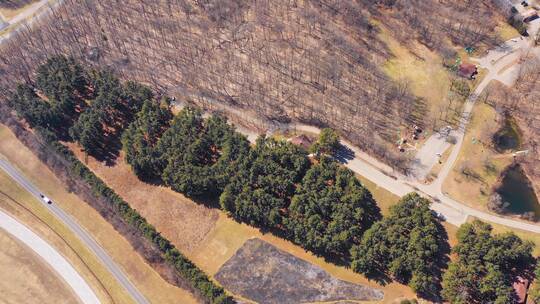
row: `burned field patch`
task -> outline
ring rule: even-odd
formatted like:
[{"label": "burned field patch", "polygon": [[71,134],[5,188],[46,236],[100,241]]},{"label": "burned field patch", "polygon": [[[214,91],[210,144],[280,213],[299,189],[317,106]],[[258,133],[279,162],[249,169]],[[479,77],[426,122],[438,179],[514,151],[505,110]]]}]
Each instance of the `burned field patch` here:
[{"label": "burned field patch", "polygon": [[379,300],[383,298],[383,292],[377,289],[340,280],[333,277],[321,268],[298,258],[277,248],[270,244],[259,239],[250,239],[221,267],[215,277],[225,288],[241,296],[259,303],[298,303],[349,300],[365,301],[370,300]]}]

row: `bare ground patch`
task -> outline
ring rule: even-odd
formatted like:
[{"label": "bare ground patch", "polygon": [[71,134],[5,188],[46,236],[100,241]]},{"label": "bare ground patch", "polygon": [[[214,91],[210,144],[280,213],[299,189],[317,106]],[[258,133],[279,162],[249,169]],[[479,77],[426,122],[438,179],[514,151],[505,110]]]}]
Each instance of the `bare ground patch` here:
[{"label": "bare ground patch", "polygon": [[259,303],[292,303],[323,302],[345,300],[367,301],[372,300],[382,300],[384,294],[381,290],[340,280],[333,277],[321,268],[296,257],[279,249],[272,245],[259,239],[251,239],[246,241],[236,254],[223,265],[215,277],[224,287],[239,295]]}]

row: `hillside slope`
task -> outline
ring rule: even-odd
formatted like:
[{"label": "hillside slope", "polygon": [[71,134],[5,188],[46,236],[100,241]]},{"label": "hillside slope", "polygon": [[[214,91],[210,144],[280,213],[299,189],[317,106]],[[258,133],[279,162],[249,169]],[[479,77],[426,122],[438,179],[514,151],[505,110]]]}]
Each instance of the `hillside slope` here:
[{"label": "hillside slope", "polygon": [[170,1],[82,1],[68,0],[31,29],[24,30],[2,50],[0,65],[4,92],[13,88],[13,80],[31,80],[34,68],[48,56],[61,52],[85,59],[89,64],[107,64],[123,75],[150,84],[159,91],[210,109],[220,109],[219,105],[226,105],[240,110],[243,114],[280,122],[295,121],[336,128],[345,137],[365,150],[395,166],[403,165],[403,155],[387,147],[396,140],[396,133],[400,126],[425,125],[425,105],[404,87],[395,83],[384,74],[381,67],[391,56],[385,42],[381,40],[376,23],[384,25],[396,39],[406,46],[418,41],[447,58],[453,58],[455,45],[463,46],[494,43],[498,40],[493,30],[499,18],[491,6],[491,1],[350,0],[345,1],[297,0],[252,0],[239,2],[230,0]]}]

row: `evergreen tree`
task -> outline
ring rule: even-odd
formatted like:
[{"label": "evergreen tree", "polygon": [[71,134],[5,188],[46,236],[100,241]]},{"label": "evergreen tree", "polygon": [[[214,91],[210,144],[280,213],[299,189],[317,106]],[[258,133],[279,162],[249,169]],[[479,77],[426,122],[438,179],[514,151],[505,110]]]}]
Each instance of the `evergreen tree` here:
[{"label": "evergreen tree", "polygon": [[311,152],[317,155],[317,156],[325,154],[326,155],[332,155],[336,153],[339,149],[340,145],[339,140],[339,136],[335,130],[327,128],[322,129],[318,139],[310,148]]},{"label": "evergreen tree", "polygon": [[363,187],[351,171],[340,166],[334,161],[324,156],[319,164],[312,166],[307,172],[293,198],[289,210],[289,215],[287,221],[287,228],[296,242],[308,249],[326,254],[332,254],[337,256],[348,255],[351,246],[359,241],[361,235],[371,224],[380,219],[380,214],[377,206],[369,191]]},{"label": "evergreen tree", "polygon": [[441,233],[438,228],[437,220],[429,208],[429,201],[415,193],[411,193],[402,198],[398,204],[392,206],[389,216],[378,222],[365,232],[359,245],[355,246],[351,249],[352,267],[354,271],[371,275],[382,272],[390,275],[399,282],[409,284],[417,293],[434,295],[437,291],[437,276],[438,270],[437,259],[443,255]]},{"label": "evergreen tree", "polygon": [[61,101],[66,99],[66,94],[73,98],[74,95],[78,95],[85,96],[87,93],[87,88],[88,84],[86,78],[85,71],[73,58],[60,55],[48,59],[44,64],[39,66],[37,70],[36,82],[37,88],[44,92],[45,95],[51,100]]},{"label": "evergreen tree", "polygon": [[[172,129],[177,129],[178,133],[171,132],[164,135],[163,142],[183,142],[180,146],[166,149],[167,153],[163,156],[167,158],[167,163],[163,171],[162,177],[165,183],[175,190],[190,196],[216,196],[220,194],[225,186],[231,173],[231,166],[237,167],[238,160],[246,156],[250,146],[246,138],[235,134],[234,128],[230,126],[225,118],[218,116],[212,116],[206,120],[202,120],[200,112],[186,109],[179,114],[178,125],[173,124]],[[168,135],[175,136],[175,139],[166,139]],[[198,130],[198,132],[192,132],[187,130]],[[184,134],[184,141],[180,138]],[[163,149],[164,143],[159,149]]]},{"label": "evergreen tree", "polygon": [[517,275],[530,267],[534,261],[531,255],[533,243],[523,241],[512,233],[492,235],[492,226],[477,220],[473,222],[461,225],[457,233],[458,243],[453,249],[453,253],[457,255],[457,259],[451,263],[443,278],[443,297],[452,303],[512,303],[516,300],[512,285]]},{"label": "evergreen tree", "polygon": [[135,173],[142,178],[155,178],[161,176],[161,170],[158,164],[158,156],[155,147],[157,142],[163,133],[169,128],[172,117],[172,113],[169,108],[161,106],[152,101],[145,101],[140,112],[137,114],[136,118],[129,126],[123,134],[122,139],[123,148],[125,152],[127,163],[131,165]]},{"label": "evergreen tree", "polygon": [[85,151],[90,154],[95,154],[100,153],[102,149],[103,135],[104,133],[102,124],[101,113],[90,109],[81,114],[77,122],[70,128],[69,132],[72,139],[78,141]]},{"label": "evergreen tree", "polygon": [[254,225],[271,228],[280,226],[283,222],[283,214],[288,207],[291,198],[294,193],[296,185],[303,177],[309,165],[305,151],[285,141],[280,141],[270,138],[260,137],[257,141],[255,148],[251,150],[240,165],[237,173],[228,184],[220,198],[220,202],[223,208],[236,218]]},{"label": "evergreen tree", "polygon": [[19,84],[15,92],[9,101],[10,106],[17,112],[20,117],[24,118],[27,123],[32,127],[37,127],[37,126],[51,130],[58,128],[62,122],[62,115],[50,108],[50,104],[40,99],[35,93],[33,88],[28,85],[23,84]]},{"label": "evergreen tree", "polygon": [[140,111],[142,107],[145,102],[152,101],[154,96],[151,89],[137,82],[131,81],[127,81],[124,85],[123,90],[124,94],[123,94],[126,101],[127,112],[134,115]]}]

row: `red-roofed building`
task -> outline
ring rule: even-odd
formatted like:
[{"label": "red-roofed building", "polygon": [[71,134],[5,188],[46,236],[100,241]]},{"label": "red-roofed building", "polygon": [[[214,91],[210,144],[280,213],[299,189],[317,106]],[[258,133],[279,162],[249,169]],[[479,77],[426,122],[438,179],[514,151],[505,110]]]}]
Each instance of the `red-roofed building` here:
[{"label": "red-roofed building", "polygon": [[458,75],[465,78],[470,79],[475,79],[475,78],[478,73],[478,69],[476,65],[468,63],[463,63],[459,66],[458,71]]},{"label": "red-roofed building", "polygon": [[301,134],[290,139],[290,142],[294,144],[302,147],[307,150],[309,149],[313,142],[313,140],[307,136],[303,134]]},{"label": "red-roofed building", "polygon": [[517,296],[517,302],[518,304],[522,304],[526,303],[527,297],[527,292],[529,285],[529,280],[526,279],[519,276],[518,276],[516,281],[513,284],[513,288]]}]

